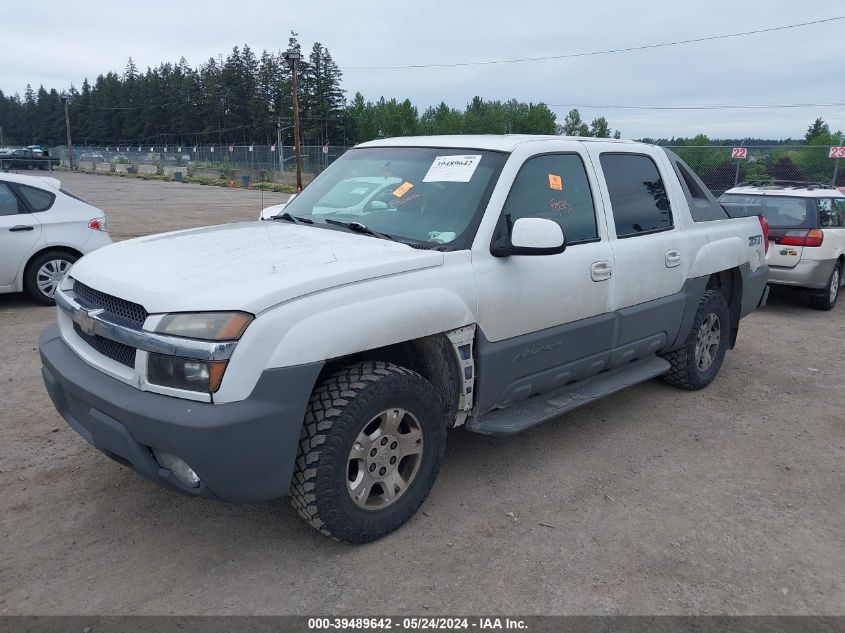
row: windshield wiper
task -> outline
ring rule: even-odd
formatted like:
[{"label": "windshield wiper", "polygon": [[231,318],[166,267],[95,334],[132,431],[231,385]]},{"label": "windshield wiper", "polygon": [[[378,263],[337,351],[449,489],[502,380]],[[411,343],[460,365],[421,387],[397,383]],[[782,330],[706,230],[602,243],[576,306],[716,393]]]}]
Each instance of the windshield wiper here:
[{"label": "windshield wiper", "polygon": [[355,233],[370,235],[371,236],[392,241],[399,241],[387,234],[381,233],[369,228],[365,225],[357,221],[349,222],[343,222],[338,220],[334,220],[326,217],[323,221],[328,224],[340,226],[346,228]]},{"label": "windshield wiper", "polygon": [[270,219],[276,221],[285,221],[290,222],[296,224],[302,223],[309,224],[314,224],[314,221],[307,218],[293,216],[287,212],[271,217]]}]

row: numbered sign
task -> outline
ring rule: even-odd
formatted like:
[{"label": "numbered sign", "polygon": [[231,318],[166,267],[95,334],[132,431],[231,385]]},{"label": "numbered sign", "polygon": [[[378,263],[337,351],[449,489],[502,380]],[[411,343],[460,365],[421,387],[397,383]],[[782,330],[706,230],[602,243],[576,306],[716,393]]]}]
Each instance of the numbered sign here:
[{"label": "numbered sign", "polygon": [[829,158],[834,159],[845,158],[845,146],[830,146]]},{"label": "numbered sign", "polygon": [[732,156],[731,154],[732,159],[743,159],[747,158],[747,148],[742,147],[732,148]]},{"label": "numbered sign", "polygon": [[329,153],[329,149],[328,145],[326,145],[322,147],[322,152],[323,154],[327,154]]}]

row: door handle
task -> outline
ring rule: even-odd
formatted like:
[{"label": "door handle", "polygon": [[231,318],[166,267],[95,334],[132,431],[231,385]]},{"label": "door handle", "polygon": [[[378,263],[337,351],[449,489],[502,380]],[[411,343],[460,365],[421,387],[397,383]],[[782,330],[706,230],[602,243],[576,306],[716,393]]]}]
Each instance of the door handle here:
[{"label": "door handle", "polygon": [[612,266],[610,262],[606,261],[599,261],[592,264],[590,269],[591,275],[591,279],[596,282],[603,281],[612,278]]},{"label": "door handle", "polygon": [[681,255],[679,251],[675,250],[671,250],[666,252],[665,259],[665,264],[667,268],[677,267],[681,262]]},{"label": "door handle", "polygon": [[21,225],[17,225],[7,229],[11,232],[31,231],[34,230],[34,226]]}]

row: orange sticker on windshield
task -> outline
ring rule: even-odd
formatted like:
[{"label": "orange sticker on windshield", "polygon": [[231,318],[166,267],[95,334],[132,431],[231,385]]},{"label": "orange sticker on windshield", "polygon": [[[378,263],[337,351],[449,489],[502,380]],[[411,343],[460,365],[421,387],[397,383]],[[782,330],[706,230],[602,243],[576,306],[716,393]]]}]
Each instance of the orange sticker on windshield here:
[{"label": "orange sticker on windshield", "polygon": [[548,174],[549,183],[549,187],[554,190],[562,191],[563,187],[562,186],[562,179],[560,176],[552,174]]},{"label": "orange sticker on windshield", "polygon": [[392,192],[395,197],[401,197],[405,195],[414,185],[409,182],[405,182]]}]

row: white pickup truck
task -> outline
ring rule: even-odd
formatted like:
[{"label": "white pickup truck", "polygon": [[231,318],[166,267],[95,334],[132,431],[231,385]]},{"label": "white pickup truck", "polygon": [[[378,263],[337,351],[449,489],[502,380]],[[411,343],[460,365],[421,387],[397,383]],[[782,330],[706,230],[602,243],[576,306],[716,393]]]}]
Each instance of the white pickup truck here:
[{"label": "white pickup truck", "polygon": [[759,217],[730,218],[687,165],[666,149],[632,142],[533,136],[459,136],[387,139],[363,144],[347,152],[272,219],[154,235],[108,246],[78,261],[57,290],[58,322],[45,329],[40,342],[44,382],[59,412],[90,444],[153,481],[190,495],[244,502],[291,496],[296,509],[313,527],[339,540],[365,543],[395,530],[414,514],[433,486],[443,456],[447,429],[458,426],[483,434],[511,435],[625,387],[657,377],[686,390],[708,386],[736,341],[740,319],[766,301],[768,228]]}]

